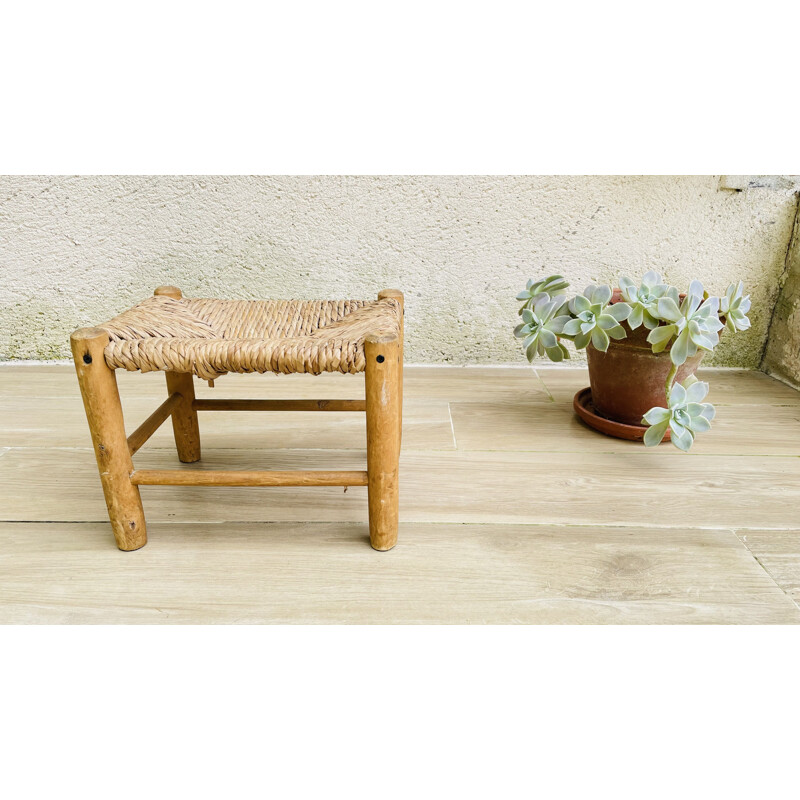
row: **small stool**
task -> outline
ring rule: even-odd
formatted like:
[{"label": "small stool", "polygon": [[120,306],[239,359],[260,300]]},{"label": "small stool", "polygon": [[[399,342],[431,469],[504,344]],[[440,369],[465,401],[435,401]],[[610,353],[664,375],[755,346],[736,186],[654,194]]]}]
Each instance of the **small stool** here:
[{"label": "small stool", "polygon": [[[396,290],[381,291],[376,301],[239,301],[183,298],[178,288],[164,285],[151,297],[99,327],[78,329],[71,335],[71,346],[113,532],[120,550],[135,550],[147,544],[146,528],[139,485],[224,486],[367,486],[370,540],[376,550],[389,550],[396,544],[398,521],[398,480],[402,422],[403,294]],[[367,471],[157,470],[135,469],[131,458],[167,418],[171,416],[179,461],[192,464],[201,458],[197,410],[366,411],[367,439]],[[211,381],[229,372],[290,373],[365,372],[365,400],[279,400],[195,399],[192,375]],[[115,370],[165,371],[168,397],[130,436],[126,436]]]}]

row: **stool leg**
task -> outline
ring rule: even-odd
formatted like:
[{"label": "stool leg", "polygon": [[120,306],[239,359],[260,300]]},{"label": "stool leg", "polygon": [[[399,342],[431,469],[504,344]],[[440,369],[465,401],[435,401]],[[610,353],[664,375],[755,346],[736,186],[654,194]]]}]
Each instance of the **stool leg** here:
[{"label": "stool leg", "polygon": [[171,372],[167,371],[166,376],[168,394],[179,393],[182,399],[174,408],[172,412],[172,423],[179,460],[185,463],[191,463],[201,460],[200,436],[197,412],[192,405],[195,398],[192,374]]},{"label": "stool leg", "polygon": [[[174,434],[179,460],[184,463],[194,463],[201,459],[200,439],[197,413],[192,404],[195,398],[192,374],[166,371],[166,379],[168,394],[179,393],[182,399],[174,408],[172,414],[172,421]],[[182,300],[182,291],[177,287],[166,285],[157,287],[153,296],[162,296],[178,300]]]},{"label": "stool leg", "polygon": [[397,540],[399,507],[400,402],[399,385],[401,371],[400,356],[400,339],[396,336],[368,336],[365,341],[366,373],[365,378],[366,392],[367,448],[368,493],[370,539],[373,549],[384,551],[395,546]]},{"label": "stool leg", "polygon": [[131,483],[130,476],[134,470],[127,442],[121,405],[114,371],[107,366],[104,356],[104,350],[109,340],[107,333],[97,327],[76,330],[71,337],[71,346],[112,529],[119,549],[127,551],[135,550],[145,545],[147,540],[145,520],[138,486]]},{"label": "stool leg", "polygon": [[403,403],[403,373],[404,351],[404,296],[401,291],[394,289],[387,289],[379,292],[378,299],[392,298],[398,301],[400,305],[401,314],[400,319],[400,330],[399,351],[400,365],[398,385],[399,401],[399,408],[398,423],[400,430],[400,437],[402,442],[402,425]]}]

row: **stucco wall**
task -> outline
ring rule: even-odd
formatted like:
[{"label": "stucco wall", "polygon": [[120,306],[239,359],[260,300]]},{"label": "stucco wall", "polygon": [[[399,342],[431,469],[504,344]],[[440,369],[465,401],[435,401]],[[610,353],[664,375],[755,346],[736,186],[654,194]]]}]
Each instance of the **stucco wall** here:
[{"label": "stucco wall", "polygon": [[800,388],[800,212],[796,221],[791,243],[786,255],[785,281],[774,309],[774,313],[762,367],[766,372]]},{"label": "stucco wall", "polygon": [[0,178],[0,358],[55,358],[68,356],[68,332],[79,326],[99,322],[146,296],[159,284],[175,283],[189,296],[266,297],[372,297],[383,287],[401,287],[407,298],[407,358],[416,363],[525,363],[510,332],[517,318],[514,297],[529,277],[561,271],[580,290],[591,281],[613,282],[620,272],[634,277],[655,266],[678,286],[700,277],[711,291],[722,292],[731,281],[744,279],[753,298],[752,331],[723,341],[716,358],[718,364],[757,367],[760,361],[794,218],[794,198],[787,192],[764,186],[739,192],[720,190],[718,177],[10,177]]}]

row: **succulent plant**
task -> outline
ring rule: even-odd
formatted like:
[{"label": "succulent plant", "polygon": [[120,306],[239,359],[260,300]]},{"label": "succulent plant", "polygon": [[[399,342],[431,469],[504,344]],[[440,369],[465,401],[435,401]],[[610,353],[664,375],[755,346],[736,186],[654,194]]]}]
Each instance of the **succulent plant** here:
[{"label": "succulent plant", "polygon": [[620,323],[626,319],[631,310],[629,304],[622,302],[609,305],[613,293],[610,286],[588,286],[583,294],[575,297],[569,304],[569,311],[575,316],[564,324],[562,333],[572,338],[577,349],[584,349],[590,340],[595,348],[604,352],[608,349],[610,339],[624,339],[626,334]]},{"label": "succulent plant", "polygon": [[668,323],[652,329],[647,338],[654,353],[662,352],[675,336],[670,352],[673,365],[680,366],[690,357],[696,355],[698,348],[711,352],[719,342],[718,331],[724,326],[718,317],[720,305],[718,297],[708,297],[704,300],[704,293],[702,285],[699,281],[692,281],[686,296],[679,307],[672,296],[664,296],[658,300],[656,308],[658,319]]},{"label": "succulent plant", "polygon": [[665,296],[672,296],[675,302],[679,302],[679,295],[678,290],[665,284],[660,274],[654,271],[649,271],[643,276],[641,286],[637,287],[631,279],[625,276],[620,277],[619,281],[621,293],[624,299],[631,307],[631,311],[626,321],[631,330],[635,330],[643,324],[650,330],[655,329],[659,323],[657,311],[658,300]]},{"label": "succulent plant", "polygon": [[654,407],[643,416],[642,424],[650,425],[644,435],[644,444],[649,447],[658,445],[663,439],[668,429],[671,433],[671,442],[682,451],[688,451],[692,445],[696,434],[710,429],[710,422],[714,419],[715,409],[712,404],[703,402],[709,391],[709,385],[698,380],[694,376],[690,376],[681,383],[677,383],[671,386],[668,395],[668,408]]},{"label": "succulent plant", "polygon": [[750,295],[743,296],[743,282],[739,281],[738,285],[732,283],[728,288],[725,295],[720,298],[720,314],[724,316],[727,328],[732,332],[743,331],[749,328],[751,324],[747,314],[751,307]]},{"label": "succulent plant", "polygon": [[523,301],[523,306],[519,313],[521,314],[523,309],[531,306],[536,297],[543,294],[551,295],[553,292],[557,292],[568,287],[569,283],[560,275],[553,275],[535,282],[531,279],[527,283],[526,289],[519,293],[516,298],[519,301]]},{"label": "succulent plant", "polygon": [[630,278],[622,277],[619,282],[623,301],[611,304],[613,293],[610,285],[591,286],[567,303],[565,295],[550,296],[570,285],[561,275],[555,275],[536,281],[530,280],[516,299],[524,303],[519,311],[523,322],[514,329],[515,336],[524,339],[523,346],[529,361],[543,354],[555,362],[570,357],[562,339],[572,340],[577,349],[586,348],[590,341],[596,349],[606,352],[612,339],[625,339],[628,331],[643,325],[649,330],[647,339],[654,353],[662,353],[671,342],[670,356],[672,364],[665,385],[668,408],[656,407],[647,412],[641,424],[649,426],[644,437],[646,446],[658,445],[669,428],[672,442],[682,450],[689,450],[696,434],[709,429],[715,412],[711,404],[702,402],[708,391],[708,385],[690,377],[681,384],[675,384],[678,367],[699,350],[712,351],[719,342],[719,331],[726,325],[733,333],[751,327],[747,314],[750,308],[750,297],[743,295],[743,283],[729,286],[724,297],[709,297],[699,281],[692,281],[682,302],[678,288],[666,284],[656,271],[648,271],[638,288]]},{"label": "succulent plant", "polygon": [[566,313],[566,297],[562,295],[552,298],[544,291],[534,298],[531,306],[524,307],[521,312],[522,323],[515,328],[514,336],[524,339],[523,345],[528,360],[532,361],[536,356],[546,354],[553,361],[557,362],[569,357],[569,352],[559,340],[558,335],[562,333],[565,323],[571,319]]}]

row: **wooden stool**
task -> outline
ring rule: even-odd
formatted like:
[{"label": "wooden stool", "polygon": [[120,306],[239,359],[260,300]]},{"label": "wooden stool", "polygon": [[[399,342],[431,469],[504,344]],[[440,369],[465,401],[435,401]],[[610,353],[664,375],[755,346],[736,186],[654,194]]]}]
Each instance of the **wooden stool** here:
[{"label": "wooden stool", "polygon": [[[113,532],[120,550],[135,550],[147,544],[146,528],[139,485],[224,486],[368,486],[370,542],[376,550],[389,550],[396,544],[398,523],[398,480],[402,422],[403,294],[395,289],[380,292],[376,301],[233,301],[183,298],[180,289],[163,285],[148,299],[99,327],[78,329],[71,335],[71,346]],[[170,416],[180,461],[190,463],[201,460],[197,410],[367,411],[367,470],[363,471],[142,470],[133,467],[132,456]],[[365,400],[196,400],[192,375],[211,381],[229,372],[321,373],[326,372],[365,373]],[[130,436],[126,436],[115,370],[165,371],[168,397]]]}]

